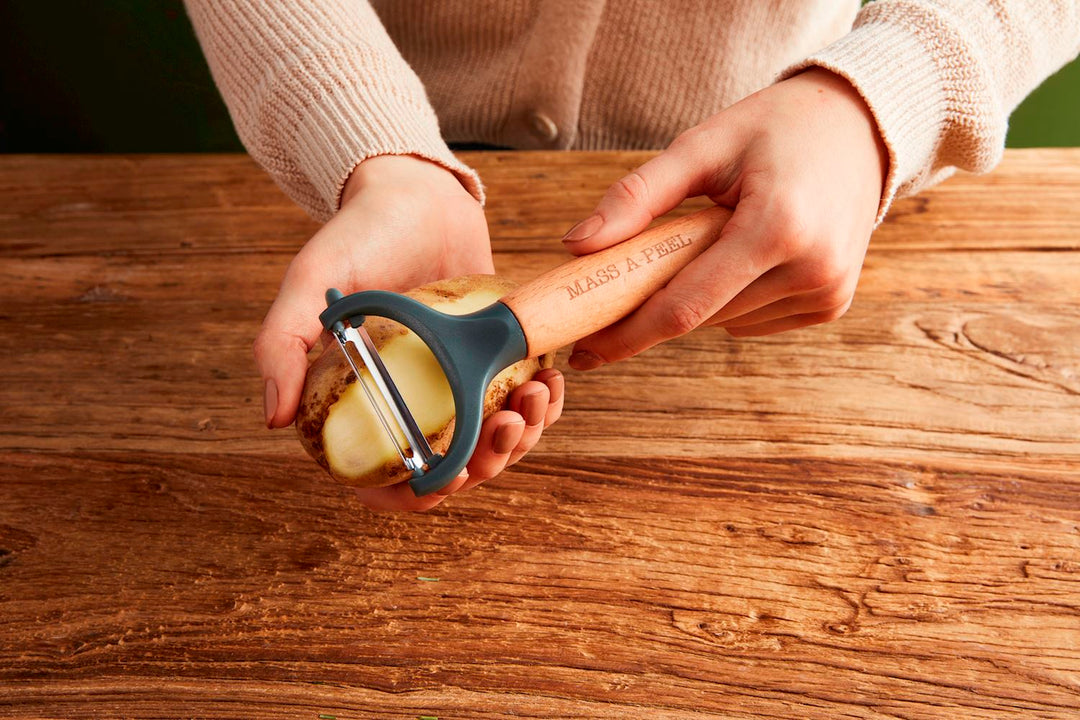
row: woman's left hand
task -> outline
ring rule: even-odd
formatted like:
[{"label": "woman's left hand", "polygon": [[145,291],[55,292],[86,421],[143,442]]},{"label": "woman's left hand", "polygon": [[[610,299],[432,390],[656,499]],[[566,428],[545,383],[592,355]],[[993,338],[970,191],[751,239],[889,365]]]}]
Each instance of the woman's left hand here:
[{"label": "woman's left hand", "polygon": [[573,368],[585,370],[633,356],[652,346],[702,326],[721,326],[734,336],[767,335],[840,318],[850,305],[879,207],[888,164],[887,151],[867,104],[848,81],[826,70],[814,68],[756,93],[683,133],[663,152],[611,186],[593,213],[569,231],[563,243],[575,255],[591,253],[631,237],[689,197],[703,195],[735,211],[718,240],[627,318],[578,342],[569,361]]}]

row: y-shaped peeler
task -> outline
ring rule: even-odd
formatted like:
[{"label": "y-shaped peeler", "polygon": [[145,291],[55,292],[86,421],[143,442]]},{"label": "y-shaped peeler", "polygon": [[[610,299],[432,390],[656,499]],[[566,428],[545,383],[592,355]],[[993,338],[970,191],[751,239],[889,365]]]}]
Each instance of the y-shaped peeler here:
[{"label": "y-shaped peeler", "polygon": [[[361,374],[354,356],[360,357],[377,387],[371,389],[361,382],[383,424],[413,476],[409,484],[418,497],[444,488],[461,472],[474,452],[481,430],[485,392],[492,379],[503,369],[525,358],[539,356],[587,336],[626,317],[698,255],[714,243],[732,212],[724,207],[712,207],[647,230],[619,244],[593,254],[578,257],[517,288],[487,308],[462,316],[444,314],[408,297],[385,291],[364,291],[345,296],[336,289],[327,290],[327,309],[319,315],[322,323],[337,339],[358,380]],[[432,452],[362,326],[366,315],[385,317],[406,326],[427,344],[442,368],[452,392],[456,417],[455,428],[445,456]],[[393,416],[384,416],[373,395],[378,392]],[[389,426],[396,423],[407,445],[403,447]]]}]

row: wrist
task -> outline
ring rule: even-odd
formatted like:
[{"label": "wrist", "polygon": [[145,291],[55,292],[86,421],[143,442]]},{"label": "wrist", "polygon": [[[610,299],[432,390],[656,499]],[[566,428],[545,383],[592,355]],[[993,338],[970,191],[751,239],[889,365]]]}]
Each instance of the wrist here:
[{"label": "wrist", "polygon": [[865,138],[873,144],[878,163],[878,179],[880,183],[879,195],[884,192],[889,170],[889,153],[879,126],[871,108],[859,90],[844,76],[819,66],[813,66],[795,76],[790,80],[800,80],[813,83],[820,91],[824,91],[833,102],[833,106],[842,113],[853,132],[852,139]]},{"label": "wrist", "polygon": [[408,192],[426,189],[430,191],[455,192],[468,193],[455,174],[440,164],[415,155],[377,155],[365,159],[355,166],[346,181],[341,194],[340,206],[344,206],[348,201],[364,191],[375,188],[401,188]]}]

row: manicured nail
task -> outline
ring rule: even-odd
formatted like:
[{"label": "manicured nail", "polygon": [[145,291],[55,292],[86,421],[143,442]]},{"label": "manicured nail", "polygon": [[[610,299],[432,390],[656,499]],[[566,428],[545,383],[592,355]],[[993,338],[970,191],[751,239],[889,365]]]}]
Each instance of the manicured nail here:
[{"label": "manicured nail", "polygon": [[271,378],[266,380],[264,390],[264,409],[265,421],[268,428],[272,428],[272,421],[277,409],[278,397],[277,389],[275,381]]},{"label": "manicured nail", "polygon": [[556,403],[563,397],[565,390],[565,380],[562,374],[560,373],[551,378],[546,385],[548,385],[550,394],[549,403]]},{"label": "manicured nail", "polygon": [[547,404],[544,400],[542,391],[538,391],[527,394],[523,399],[521,405],[522,410],[521,414],[525,421],[527,427],[532,427],[542,423],[546,414]]},{"label": "manicured nail", "polygon": [[572,353],[568,361],[569,365],[576,370],[583,371],[591,370],[601,366],[605,362],[597,355],[589,351],[579,350]]},{"label": "manicured nail", "polygon": [[501,425],[495,432],[493,440],[493,449],[496,454],[508,454],[514,449],[521,438],[521,435],[524,429],[524,423],[520,421],[513,421]]},{"label": "manicured nail", "polygon": [[593,235],[603,224],[604,220],[599,214],[595,214],[580,222],[571,228],[565,235],[562,241],[565,243],[571,243],[583,241]]}]

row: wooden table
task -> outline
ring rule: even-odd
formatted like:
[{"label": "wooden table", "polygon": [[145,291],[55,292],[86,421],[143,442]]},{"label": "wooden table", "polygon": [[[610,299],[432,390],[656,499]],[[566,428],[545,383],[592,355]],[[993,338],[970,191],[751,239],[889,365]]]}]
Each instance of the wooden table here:
[{"label": "wooden table", "polygon": [[[425,515],[371,514],[305,457],[293,432],[262,429],[261,387],[250,359],[250,344],[289,258],[316,229],[245,156],[0,157],[0,329],[5,356],[0,375],[0,715],[13,717],[384,718],[885,718],[1079,717],[1080,691],[1080,150],[1013,151],[989,177],[959,177],[898,205],[872,241],[854,308],[837,323],[778,336],[737,341],[718,331],[698,332],[627,362],[586,374],[569,372],[567,413],[519,467]],[[566,258],[556,238],[590,209],[606,185],[647,156],[639,153],[545,154],[469,155],[490,188],[489,217],[500,271],[523,281]]]}]

